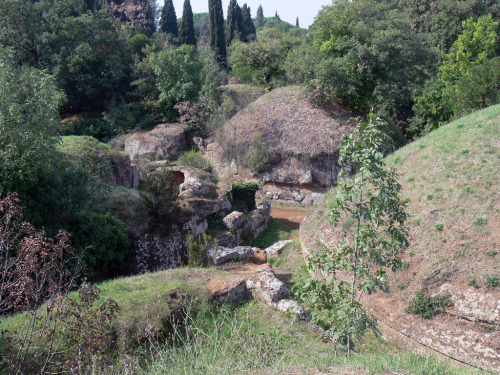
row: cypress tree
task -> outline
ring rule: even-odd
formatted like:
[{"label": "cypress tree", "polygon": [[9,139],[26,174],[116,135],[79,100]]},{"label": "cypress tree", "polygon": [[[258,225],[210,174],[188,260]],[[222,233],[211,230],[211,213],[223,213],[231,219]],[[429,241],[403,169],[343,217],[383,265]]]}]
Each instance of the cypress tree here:
[{"label": "cypress tree", "polygon": [[281,20],[276,10],[275,15],[275,17],[274,17],[276,21],[281,21]]},{"label": "cypress tree", "polygon": [[218,62],[225,67],[227,54],[226,49],[224,29],[224,19],[222,5],[221,0],[209,0],[209,10],[210,32],[210,44],[213,51],[217,54]]},{"label": "cypress tree", "polygon": [[256,21],[258,27],[260,27],[264,26],[264,17],[262,5],[259,5],[257,12]]},{"label": "cypress tree", "polygon": [[236,0],[231,0],[229,4],[227,18],[226,22],[225,37],[226,46],[229,47],[234,39],[241,41],[244,33],[242,25],[242,14],[241,9],[238,4]]},{"label": "cypress tree", "polygon": [[251,11],[250,7],[248,7],[246,3],[245,3],[242,8],[241,12],[242,12],[243,37],[243,41],[247,42],[251,40],[252,39],[252,35],[255,36],[256,34],[256,30],[251,17]]},{"label": "cypress tree", "polygon": [[297,16],[296,23],[296,27],[300,27],[299,24],[299,19]]},{"label": "cypress tree", "polygon": [[162,11],[160,22],[160,27],[163,32],[167,34],[171,34],[174,38],[178,38],[178,28],[177,19],[174,6],[172,0],[166,0]]},{"label": "cypress tree", "polygon": [[180,36],[179,41],[181,45],[186,44],[196,46],[196,39],[195,34],[193,13],[191,7],[190,0],[185,0],[184,4],[182,22],[180,30]]}]

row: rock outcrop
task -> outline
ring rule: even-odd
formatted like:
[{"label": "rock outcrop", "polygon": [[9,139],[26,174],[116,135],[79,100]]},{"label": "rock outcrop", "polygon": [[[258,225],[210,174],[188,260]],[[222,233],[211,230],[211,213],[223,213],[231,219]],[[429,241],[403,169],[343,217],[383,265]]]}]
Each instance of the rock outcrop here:
[{"label": "rock outcrop", "polygon": [[187,143],[184,126],[177,124],[160,124],[150,131],[146,132],[135,132],[126,136],[123,142],[125,152],[130,155],[132,162],[136,162],[140,160],[157,160],[161,159],[168,160],[173,160],[178,156],[179,152],[187,147]]},{"label": "rock outcrop", "polygon": [[[204,149],[214,162],[217,172],[221,177],[241,182],[252,180],[261,183],[259,198],[267,198],[306,204],[316,204],[329,187],[337,183],[337,175],[340,168],[337,162],[339,145],[342,137],[351,131],[351,127],[348,123],[349,113],[339,107],[330,112],[317,108],[304,97],[299,87],[288,87],[275,90],[261,97],[241,111],[225,124],[221,133],[210,143]],[[259,171],[254,170],[259,165]]]}]

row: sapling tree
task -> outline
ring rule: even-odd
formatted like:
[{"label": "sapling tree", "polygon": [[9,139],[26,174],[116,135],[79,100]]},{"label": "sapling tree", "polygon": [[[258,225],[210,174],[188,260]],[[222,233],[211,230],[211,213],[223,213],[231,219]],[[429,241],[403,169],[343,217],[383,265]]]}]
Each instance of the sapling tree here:
[{"label": "sapling tree", "polygon": [[409,244],[407,238],[405,204],[400,197],[401,189],[396,171],[385,167],[383,160],[383,153],[391,139],[383,132],[384,124],[381,118],[370,113],[368,122],[361,121],[350,135],[342,139],[339,162],[343,167],[340,177],[346,177],[339,183],[336,196],[330,208],[330,219],[333,226],[335,241],[331,247],[324,246],[319,250],[311,253],[308,258],[308,268],[312,276],[300,283],[296,288],[298,297],[311,308],[312,317],[319,324],[326,328],[334,342],[347,341],[347,354],[350,355],[353,339],[363,336],[368,330],[377,331],[376,320],[365,311],[360,301],[363,294],[370,294],[385,288],[386,269],[397,270],[400,266],[400,250]]}]

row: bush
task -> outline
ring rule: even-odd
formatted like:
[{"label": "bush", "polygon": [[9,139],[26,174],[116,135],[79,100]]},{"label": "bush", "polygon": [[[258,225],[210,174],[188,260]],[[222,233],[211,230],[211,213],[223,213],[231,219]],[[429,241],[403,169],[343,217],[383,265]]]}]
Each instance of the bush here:
[{"label": "bush", "polygon": [[231,183],[231,192],[233,199],[233,207],[242,211],[243,212],[248,212],[256,208],[255,194],[260,188],[259,184],[255,182],[249,181],[251,182],[237,183]]},{"label": "bush", "polygon": [[415,291],[415,297],[411,300],[406,312],[418,315],[426,319],[430,319],[436,315],[439,311],[445,309],[449,305],[450,301],[450,295],[438,296],[425,296],[422,291]]},{"label": "bush", "polygon": [[485,275],[485,285],[491,287],[499,287],[500,285],[500,277],[497,275]]},{"label": "bush", "polygon": [[249,168],[257,173],[262,173],[270,170],[277,163],[279,156],[276,150],[270,148],[263,142],[261,137],[255,137],[253,147],[249,156],[248,163]]},{"label": "bush", "polygon": [[129,234],[128,228],[118,219],[113,216],[109,213],[81,212],[74,219],[72,223],[74,229],[72,230],[75,247],[82,249],[88,246],[83,257],[86,267],[86,273],[91,277],[114,277],[118,275],[123,275],[126,271],[126,262],[131,253]]},{"label": "bush", "polygon": [[210,161],[204,157],[198,152],[193,149],[182,153],[177,160],[176,163],[178,165],[196,168],[209,172],[211,172],[212,169]]},{"label": "bush", "polygon": [[190,234],[187,237],[185,244],[188,250],[188,267],[204,267],[206,263],[207,250],[211,247],[217,248],[217,241],[212,241],[212,237],[205,233],[207,232],[202,232],[199,236],[195,237]]}]

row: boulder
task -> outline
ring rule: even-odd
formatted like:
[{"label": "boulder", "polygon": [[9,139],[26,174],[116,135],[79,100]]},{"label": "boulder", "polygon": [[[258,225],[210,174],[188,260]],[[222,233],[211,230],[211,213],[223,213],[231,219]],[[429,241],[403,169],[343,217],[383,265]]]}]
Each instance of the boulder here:
[{"label": "boulder", "polygon": [[258,269],[255,275],[248,279],[246,285],[253,298],[269,305],[272,306],[280,300],[287,296],[287,291],[284,283],[275,277],[275,275],[270,266],[259,270]]},{"label": "boulder", "polygon": [[293,315],[297,316],[300,320],[308,322],[312,319],[311,318],[300,304],[293,300],[289,299],[282,299],[274,305],[276,309],[288,315]]},{"label": "boulder", "polygon": [[265,249],[266,254],[268,258],[277,258],[288,244],[292,242],[291,240],[282,240]]},{"label": "boulder", "polygon": [[118,185],[124,186],[128,188],[137,188],[139,184],[139,176],[136,167],[131,165],[130,157],[127,153],[123,152],[114,152],[108,155],[112,169],[112,172],[108,182]]},{"label": "boulder", "polygon": [[132,161],[136,161],[143,159],[155,160],[160,159],[175,160],[181,150],[187,148],[187,143],[185,133],[185,129],[180,124],[162,124],[157,126],[152,130],[148,132],[136,132],[129,135],[124,142],[124,151],[129,154]]},{"label": "boulder", "polygon": [[245,216],[242,212],[234,211],[228,215],[223,219],[223,223],[228,229],[232,230],[240,228],[243,224],[245,220]]},{"label": "boulder", "polygon": [[228,248],[220,246],[212,252],[211,257],[212,262],[216,265],[220,265],[232,260],[240,261],[249,259],[254,256],[254,252],[252,247],[246,246],[240,246],[233,248]]}]

